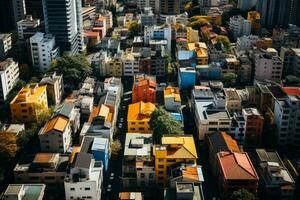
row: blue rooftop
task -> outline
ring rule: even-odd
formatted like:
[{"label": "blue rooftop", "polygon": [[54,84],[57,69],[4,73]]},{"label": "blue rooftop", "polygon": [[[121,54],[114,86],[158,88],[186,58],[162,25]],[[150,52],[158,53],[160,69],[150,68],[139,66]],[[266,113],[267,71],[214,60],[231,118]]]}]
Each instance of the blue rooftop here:
[{"label": "blue rooftop", "polygon": [[94,140],[91,150],[104,150],[108,148],[108,139],[106,138],[94,138]]},{"label": "blue rooftop", "polygon": [[181,60],[186,60],[191,59],[195,56],[195,52],[193,51],[181,50],[179,51],[178,52],[178,59]]},{"label": "blue rooftop", "polygon": [[180,113],[176,113],[172,112],[173,113],[170,113],[173,118],[175,118],[176,121],[178,121],[182,122],[183,120],[183,118],[181,114]]}]

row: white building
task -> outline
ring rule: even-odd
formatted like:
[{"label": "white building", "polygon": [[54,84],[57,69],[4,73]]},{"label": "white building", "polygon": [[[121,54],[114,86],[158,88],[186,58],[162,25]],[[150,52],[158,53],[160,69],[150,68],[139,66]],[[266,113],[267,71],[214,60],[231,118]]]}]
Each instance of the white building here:
[{"label": "white building", "polygon": [[140,17],[141,25],[142,27],[147,26],[151,26],[155,25],[157,21],[155,16],[153,12],[151,7],[143,7],[144,12],[142,13],[141,13]]},{"label": "white building", "polygon": [[224,93],[220,91],[213,93],[209,87],[201,86],[195,86],[192,92],[192,106],[194,110],[195,120],[196,125],[198,130],[198,134],[199,140],[204,140],[206,134],[212,133],[218,131],[230,131],[231,125],[232,125],[232,121],[231,117],[229,113],[225,108],[226,103],[226,99]]},{"label": "white building", "polygon": [[50,119],[40,131],[39,133],[40,147],[42,152],[61,153],[65,153],[71,145],[72,137],[72,131],[70,122],[68,118],[64,116],[60,115],[57,115]]},{"label": "white building", "polygon": [[65,192],[65,196],[66,200],[82,199],[86,199],[97,200],[101,199],[101,188],[103,180],[103,166],[102,162],[96,162],[92,154],[84,153],[79,153],[75,155],[72,167],[71,166],[70,172],[65,178],[64,184]]},{"label": "white building", "polygon": [[26,33],[26,34],[33,35],[37,32],[36,30],[37,28],[40,24],[40,20],[38,19],[32,19],[34,18],[30,15],[27,15],[26,18],[19,21],[18,21],[17,25],[18,29],[18,39],[23,40],[25,37],[25,31]]},{"label": "white building", "polygon": [[0,34],[0,60],[6,59],[4,58],[6,57],[8,52],[12,47],[12,43],[11,34]]},{"label": "white building", "polygon": [[228,111],[228,112],[232,114],[236,112],[237,113],[241,113],[242,108],[241,101],[242,101],[236,89],[234,88],[224,88],[224,92],[226,97],[226,108]]},{"label": "white building", "polygon": [[142,10],[147,7],[151,7],[154,12],[157,13],[159,12],[159,8],[160,4],[159,6],[160,1],[158,0],[138,0],[136,1],[137,7],[141,10]]},{"label": "white building", "polygon": [[268,48],[266,51],[262,50],[263,51],[255,55],[255,76],[254,78],[259,81],[271,80],[276,82],[280,82],[281,80],[282,73],[283,67],[283,63],[276,50],[272,48]]},{"label": "white building", "polygon": [[152,40],[167,40],[168,42],[168,50],[171,51],[171,48],[172,30],[170,25],[164,25],[160,26],[145,26],[144,29],[144,43],[148,45],[151,39]]},{"label": "white building", "polygon": [[47,71],[49,68],[53,59],[57,58],[59,55],[59,49],[56,45],[55,42],[55,38],[53,35],[41,33],[42,32],[37,32],[35,35],[30,38],[30,43],[31,57],[33,66],[41,71]]},{"label": "white building", "polygon": [[13,61],[13,59],[11,58],[9,58],[4,61],[1,61],[0,64],[0,102],[6,101],[8,93],[10,92],[15,85],[19,79],[19,70],[18,63]]},{"label": "white building", "polygon": [[251,31],[251,22],[247,20],[245,20],[242,16],[238,15],[230,18],[229,27],[229,29],[233,32],[233,36],[236,38],[239,37],[246,35],[250,35]]},{"label": "white building", "polygon": [[284,88],[284,90],[287,95],[285,99],[281,100],[277,99],[275,102],[274,115],[274,119],[277,129],[277,135],[278,141],[277,141],[279,145],[289,145],[299,146],[300,144],[300,89],[298,88]]},{"label": "white building", "polygon": [[241,37],[238,37],[237,40],[237,49],[240,51],[249,51],[253,46],[256,42],[258,39],[259,41],[259,37],[255,35],[245,35]]},{"label": "white building", "polygon": [[39,84],[42,85],[47,85],[47,92],[48,104],[54,104],[56,105],[60,103],[61,102],[64,91],[63,76],[64,75],[59,75],[55,73],[57,72],[54,72],[50,74],[46,74],[42,79]]},{"label": "white building", "polygon": [[131,52],[125,52],[122,57],[123,67],[123,76],[134,76],[134,75],[139,73],[139,60],[136,58],[135,58]]},{"label": "white building", "polygon": [[236,6],[240,9],[245,10],[250,10],[254,5],[255,7],[256,1],[257,0],[238,0],[238,6]]}]

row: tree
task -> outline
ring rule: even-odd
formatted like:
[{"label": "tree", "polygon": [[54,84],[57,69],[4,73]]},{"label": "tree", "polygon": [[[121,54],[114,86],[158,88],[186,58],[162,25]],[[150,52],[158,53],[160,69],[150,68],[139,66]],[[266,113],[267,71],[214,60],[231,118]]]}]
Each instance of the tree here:
[{"label": "tree", "polygon": [[130,23],[128,30],[128,38],[133,38],[133,37],[138,35],[140,28],[140,24],[138,22],[134,21]]},{"label": "tree", "polygon": [[92,69],[89,63],[84,55],[80,54],[74,56],[66,55],[63,56],[52,63],[52,68],[49,70],[54,71],[56,71],[61,74],[63,74],[65,89],[69,92],[79,87],[79,84],[83,82],[87,76],[91,75],[92,71]]},{"label": "tree", "polygon": [[195,16],[191,18],[190,17],[190,21],[187,26],[191,27],[196,30],[199,30],[202,26],[207,25],[210,23],[205,19],[200,16]]},{"label": "tree", "polygon": [[121,142],[117,139],[113,141],[112,140],[111,147],[111,154],[117,156],[122,148]]},{"label": "tree", "polygon": [[247,190],[243,188],[244,189],[240,189],[233,192],[230,198],[232,200],[255,200],[255,196]]},{"label": "tree", "polygon": [[227,24],[228,23],[230,18],[237,15],[241,15],[242,17],[247,18],[247,11],[244,11],[240,9],[236,8],[231,8],[233,9],[223,12],[222,17],[222,21],[223,25]]},{"label": "tree", "polygon": [[151,114],[150,125],[150,126],[153,131],[153,139],[155,143],[159,143],[162,136],[166,134],[182,134],[181,124],[172,117],[167,111],[162,108],[164,107],[159,107]]},{"label": "tree", "polygon": [[216,37],[216,39],[218,43],[222,43],[227,50],[230,50],[231,44],[231,43],[228,37],[227,36],[219,35]]},{"label": "tree", "polygon": [[236,82],[237,76],[235,73],[227,73],[223,75],[223,77],[222,81],[225,87],[231,87],[235,86]]},{"label": "tree", "polygon": [[9,160],[15,156],[19,148],[16,142],[16,138],[15,134],[6,132],[1,132],[0,135],[0,158],[1,162],[4,162]]},{"label": "tree", "polygon": [[188,12],[192,11],[193,7],[193,2],[190,2],[186,3],[184,7],[184,11]]}]

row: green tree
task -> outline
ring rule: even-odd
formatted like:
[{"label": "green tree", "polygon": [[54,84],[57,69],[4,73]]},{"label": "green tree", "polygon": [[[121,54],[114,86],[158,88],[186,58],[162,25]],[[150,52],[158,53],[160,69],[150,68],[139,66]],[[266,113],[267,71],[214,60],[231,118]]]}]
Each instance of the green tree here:
[{"label": "green tree", "polygon": [[233,192],[230,198],[232,200],[255,200],[255,196],[247,190],[243,188],[244,189],[240,189]]},{"label": "green tree", "polygon": [[237,75],[234,73],[227,73],[223,75],[222,81],[225,87],[231,87],[235,86],[237,78]]},{"label": "green tree", "polygon": [[222,43],[227,50],[230,50],[231,44],[231,43],[228,37],[223,35],[218,35],[216,38],[216,39],[218,43]]},{"label": "green tree", "polygon": [[65,55],[53,62],[52,65],[51,71],[56,71],[61,74],[63,74],[65,88],[67,92],[69,92],[79,87],[79,84],[83,82],[87,76],[91,75],[92,71],[92,69],[90,65],[85,56],[86,55],[79,54],[74,56]]},{"label": "green tree", "polygon": [[153,139],[155,143],[159,143],[162,136],[168,134],[182,134],[183,132],[181,128],[181,124],[172,117],[163,107],[159,107],[151,114],[150,125],[150,126],[153,131]]},{"label": "green tree", "polygon": [[115,156],[117,156],[121,150],[122,148],[121,142],[117,139],[113,141],[112,140],[111,147],[111,154]]},{"label": "green tree", "polygon": [[198,30],[203,26],[209,24],[209,22],[205,19],[204,19],[199,16],[195,16],[191,18],[190,21],[187,26],[191,27],[196,30]]},{"label": "green tree", "polygon": [[138,22],[134,21],[130,23],[128,30],[128,36],[129,38],[133,38],[133,37],[138,35],[140,30],[140,24]]}]

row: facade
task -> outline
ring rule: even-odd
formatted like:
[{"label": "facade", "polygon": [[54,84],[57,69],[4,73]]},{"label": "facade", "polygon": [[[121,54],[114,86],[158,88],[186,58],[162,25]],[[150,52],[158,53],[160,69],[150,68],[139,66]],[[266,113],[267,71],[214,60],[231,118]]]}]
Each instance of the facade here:
[{"label": "facade", "polygon": [[108,169],[109,157],[109,140],[106,138],[94,138],[93,144],[91,148],[91,151],[96,162],[97,161],[102,161],[104,169],[103,169],[105,173]]},{"label": "facade", "polygon": [[139,101],[141,102],[131,104],[129,105],[127,118],[128,128],[128,132],[131,133],[139,132],[142,133],[151,133],[152,131],[150,128],[150,123],[149,125],[151,113],[156,109],[155,105],[149,102],[147,103],[142,102],[144,101]]},{"label": "facade", "polygon": [[251,22],[245,19],[239,15],[230,17],[229,28],[233,33],[233,35],[235,38],[240,37],[246,35],[250,35],[251,31]]},{"label": "facade", "polygon": [[265,51],[263,51],[255,56],[255,74],[254,78],[259,81],[272,80],[270,81],[280,82],[282,74],[283,68],[283,62],[279,56],[278,55],[277,50],[273,49],[270,48]]},{"label": "facade", "polygon": [[64,1],[48,0],[44,0],[43,3],[44,16],[45,28],[47,34],[51,34],[55,35],[56,42],[60,48],[61,52],[67,52],[73,55],[80,52],[84,49],[83,38],[83,31],[81,11],[81,0]]},{"label": "facade", "polygon": [[8,53],[8,52],[12,47],[12,41],[11,34],[0,34],[0,60],[4,60]]},{"label": "facade", "polygon": [[195,51],[196,55],[196,61],[197,65],[207,65],[208,63],[208,51],[206,43],[200,42],[196,42],[194,43],[188,43],[188,50],[191,51]]},{"label": "facade", "polygon": [[14,59],[11,58],[9,58],[3,61],[0,61],[0,102],[4,103],[5,100],[7,100],[7,96],[9,93],[13,88],[15,86],[19,79],[19,70],[18,63],[12,60]]},{"label": "facade", "polygon": [[255,35],[245,35],[241,37],[238,37],[237,40],[237,49],[241,51],[248,51],[252,49],[253,47],[254,46],[255,46],[257,40],[258,42],[259,38],[259,37]]},{"label": "facade", "polygon": [[156,101],[156,81],[155,77],[150,76],[146,75],[137,75],[134,77],[134,81],[132,89],[132,103],[136,103],[142,101],[147,103],[148,102],[155,103]]},{"label": "facade", "polygon": [[160,13],[163,14],[169,15],[180,14],[180,12],[181,2],[178,0],[166,1],[168,0],[161,0],[160,3]]},{"label": "facade", "polygon": [[179,68],[178,79],[178,81],[180,89],[184,89],[191,88],[196,84],[196,72],[195,68],[191,67],[182,67],[184,68]]},{"label": "facade", "polygon": [[299,146],[300,144],[300,109],[299,111],[300,105],[300,98],[299,100],[300,93],[300,89],[298,88],[285,88],[283,89],[287,96],[282,100],[278,99],[277,98],[275,102],[274,115],[274,121],[277,127],[277,139],[278,137],[277,143],[280,145],[288,145]]},{"label": "facade", "polygon": [[233,114],[234,113],[241,113],[242,107],[241,102],[242,104],[242,101],[236,89],[232,88],[224,88],[224,91],[226,99],[226,109],[227,109],[229,113]]},{"label": "facade", "polygon": [[26,39],[32,36],[37,32],[40,25],[40,19],[34,19],[31,15],[27,15],[25,19],[22,18],[21,20],[17,22],[18,34],[18,39],[22,40],[25,39]]},{"label": "facade", "polygon": [[257,193],[259,177],[257,174],[255,169],[247,153],[222,152],[219,152],[217,155],[218,169],[219,173],[217,177],[218,179],[218,184],[220,191],[222,197],[225,198],[229,197],[232,193],[234,191],[242,188],[246,189],[253,194],[256,195]]},{"label": "facade", "polygon": [[44,33],[38,32],[35,34],[30,39],[30,46],[32,63],[35,68],[41,71],[45,71],[49,70],[52,60],[57,58],[59,55],[59,48],[56,46],[55,41],[55,37],[52,35],[45,35]]},{"label": "facade", "polygon": [[[247,15],[247,20],[250,21],[250,22],[252,26],[252,30],[253,32],[258,33],[260,31],[261,25],[260,26],[261,14],[259,12],[255,11],[249,11]],[[246,2],[248,1],[244,0],[242,1]]]},{"label": "facade", "polygon": [[69,161],[69,155],[54,153],[38,153],[35,155],[29,155],[23,156],[19,162],[14,169],[14,177],[15,183],[21,184],[35,183],[39,183],[39,184],[43,183],[52,188],[63,188],[64,179],[67,170],[67,166]]},{"label": "facade", "polygon": [[106,76],[111,77],[111,76],[120,77],[123,75],[123,64],[121,58],[122,54],[115,54],[115,56],[113,57],[108,57],[108,59],[106,61],[105,66]]},{"label": "facade", "polygon": [[130,52],[125,52],[122,57],[123,67],[123,75],[126,76],[133,76],[137,74],[139,74],[139,60],[133,56],[134,55]]},{"label": "facade", "polygon": [[149,44],[150,40],[167,40],[167,47],[168,51],[171,51],[171,44],[172,34],[172,30],[170,25],[156,26],[157,25],[153,26],[145,26],[144,29],[144,42],[145,44]]},{"label": "facade", "polygon": [[165,109],[171,111],[180,111],[181,107],[181,100],[179,88],[175,87],[168,87],[164,89],[164,101]]},{"label": "facade", "polygon": [[242,111],[243,116],[245,120],[245,146],[256,146],[261,144],[262,134],[264,122],[264,118],[262,116],[258,111],[256,108],[244,108]]},{"label": "facade", "polygon": [[298,76],[300,75],[300,48],[293,48],[285,47],[281,47],[280,56],[283,62],[283,76],[293,75]]},{"label": "facade", "polygon": [[44,16],[42,4],[42,1],[38,0],[25,0],[26,12],[26,14],[31,15],[35,18],[41,19],[43,22]]},{"label": "facade", "polygon": [[198,42],[199,40],[199,31],[192,29],[191,27],[187,27],[186,30],[186,36],[187,42]]},{"label": "facade", "polygon": [[25,17],[26,13],[25,0],[12,0],[13,11],[13,15],[15,26],[17,23],[17,22],[21,20]]},{"label": "facade", "polygon": [[222,91],[218,91],[214,93],[211,90],[211,88],[203,86],[195,86],[192,92],[192,108],[194,109],[195,121],[197,127],[199,140],[203,141],[206,135],[218,131],[229,131],[232,125],[232,119],[229,113],[225,107],[226,103],[226,99],[225,95]]},{"label": "facade", "polygon": [[257,0],[238,0],[238,5],[236,6],[240,9],[245,10],[250,10],[254,5],[255,7],[256,1]]},{"label": "facade", "polygon": [[33,200],[43,200],[44,198],[44,194],[46,187],[46,185],[44,184],[9,184],[7,188],[3,194],[3,198],[9,200],[24,200],[28,199]]},{"label": "facade", "polygon": [[261,182],[260,187],[260,197],[264,199],[279,199],[292,200],[294,196],[295,184],[294,180],[276,151],[268,151],[264,149],[256,149],[255,154],[255,166],[259,174]]},{"label": "facade", "polygon": [[47,97],[46,86],[38,86],[38,84],[33,84],[22,88],[16,96],[10,103],[10,107],[12,118],[18,121],[28,123],[26,122],[30,122],[37,121],[41,115],[42,114],[46,112],[48,112],[48,104]]},{"label": "facade", "polygon": [[151,134],[133,133],[127,133],[126,135],[124,153],[122,168],[123,178],[122,176],[123,182],[123,187],[153,187],[155,183],[155,172],[151,149],[153,143]]},{"label": "facade", "polygon": [[157,20],[156,19],[151,7],[147,7],[143,6],[144,7],[140,7],[145,11],[141,14],[141,25],[142,27],[147,26],[151,26],[155,25]]},{"label": "facade", "polygon": [[161,144],[153,145],[153,155],[155,159],[155,176],[156,182],[158,186],[167,186],[169,181],[168,170],[167,172],[169,166],[180,163],[192,164],[196,164],[198,158],[195,145],[194,140],[192,136],[178,136],[166,135],[161,138]]},{"label": "facade", "polygon": [[56,72],[51,73],[53,74],[46,74],[42,79],[39,84],[40,85],[46,85],[47,87],[47,92],[48,104],[50,105],[55,104],[53,105],[58,105],[62,100],[63,95],[64,91],[63,75],[57,75]]},{"label": "facade", "polygon": [[96,162],[92,155],[87,153],[77,153],[72,164],[70,171],[66,176],[64,181],[65,195],[66,200],[79,199],[87,198],[88,199],[97,200],[101,198],[101,190],[103,179],[103,169],[102,162]]},{"label": "facade", "polygon": [[61,153],[66,153],[70,146],[71,146],[72,140],[72,131],[69,119],[67,117],[63,116],[55,116],[48,121],[40,131],[38,135],[39,135],[40,147],[42,152]]}]

